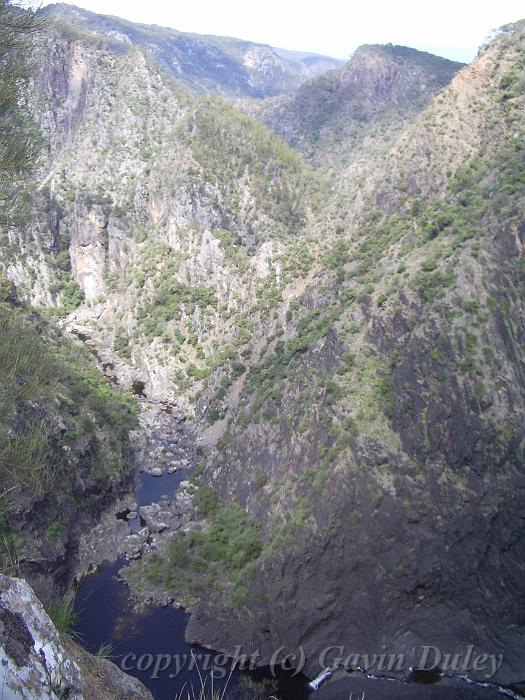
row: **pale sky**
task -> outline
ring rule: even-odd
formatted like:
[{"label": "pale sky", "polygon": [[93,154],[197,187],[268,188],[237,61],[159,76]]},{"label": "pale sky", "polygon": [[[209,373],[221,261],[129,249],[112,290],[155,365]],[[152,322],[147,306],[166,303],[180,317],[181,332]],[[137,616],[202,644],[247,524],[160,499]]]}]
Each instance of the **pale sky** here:
[{"label": "pale sky", "polygon": [[[491,30],[505,24],[525,17],[525,0],[320,0],[205,0],[187,0],[183,2],[169,2],[162,0],[77,0],[75,4],[98,13],[111,14],[138,22],[156,24],[190,32],[232,36],[285,48],[325,54],[344,59],[358,46],[365,43],[392,43],[406,45],[457,60],[468,62],[476,55],[477,49]],[[41,4],[51,4],[46,0]]]}]

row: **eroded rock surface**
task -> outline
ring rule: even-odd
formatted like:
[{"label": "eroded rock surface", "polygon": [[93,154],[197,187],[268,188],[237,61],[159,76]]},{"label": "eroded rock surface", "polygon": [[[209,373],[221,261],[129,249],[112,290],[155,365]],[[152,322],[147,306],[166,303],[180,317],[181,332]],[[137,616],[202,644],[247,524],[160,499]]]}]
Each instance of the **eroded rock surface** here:
[{"label": "eroded rock surface", "polygon": [[24,698],[24,700],[55,700],[66,697],[72,700],[83,700],[83,685],[79,666],[66,654],[55,627],[31,588],[25,581],[0,576],[0,631],[1,646],[0,683],[4,698]]},{"label": "eroded rock surface", "polygon": [[152,696],[138,680],[127,675],[108,660],[92,656],[83,650],[67,635],[61,636],[28,583],[23,580],[0,576],[0,686],[3,700],[126,700],[133,698],[139,700],[152,700]]}]

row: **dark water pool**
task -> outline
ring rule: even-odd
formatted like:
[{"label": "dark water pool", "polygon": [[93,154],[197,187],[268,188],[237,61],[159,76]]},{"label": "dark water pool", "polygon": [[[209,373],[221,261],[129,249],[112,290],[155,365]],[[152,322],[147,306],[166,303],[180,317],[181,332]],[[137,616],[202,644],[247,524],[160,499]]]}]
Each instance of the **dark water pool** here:
[{"label": "dark water pool", "polygon": [[[293,677],[288,673],[279,673],[277,681],[264,671],[250,674],[234,670],[230,676],[231,664],[223,655],[186,643],[184,634],[189,614],[173,608],[150,607],[141,612],[134,611],[126,583],[117,580],[118,570],[126,563],[122,560],[102,564],[96,572],[83,578],[78,586],[75,599],[75,610],[77,617],[76,630],[82,645],[89,651],[96,654],[103,648],[107,656],[116,664],[143,682],[157,700],[173,700],[177,694],[191,686],[198,691],[201,686],[199,670],[209,685],[213,674],[214,689],[223,689],[227,684],[228,700],[255,698],[255,694],[246,692],[244,688],[246,681],[268,681],[277,682],[277,696],[283,700],[303,700],[309,696],[307,679],[303,676]],[[139,506],[151,505],[165,495],[171,498],[182,481],[188,478],[188,472],[179,471],[156,478],[146,473],[141,474],[135,498]],[[131,532],[139,526],[140,519],[129,522]],[[267,697],[276,691],[270,691],[259,697]]]},{"label": "dark water pool", "polygon": [[[76,628],[83,646],[91,652],[96,653],[105,645],[112,661],[142,681],[151,691],[158,700],[172,700],[185,684],[195,684],[198,680],[198,674],[191,666],[192,653],[199,654],[204,650],[194,649],[184,641],[184,633],[188,615],[180,610],[153,607],[140,613],[133,610],[126,584],[117,580],[116,575],[123,562],[104,563],[94,574],[85,577],[78,587],[75,602],[77,621]],[[167,664],[164,655],[173,656],[173,663]]]},{"label": "dark water pool", "polygon": [[182,481],[187,480],[189,475],[187,470],[179,470],[172,474],[165,474],[161,477],[153,477],[151,474],[144,472],[140,474],[138,487],[136,493],[136,499],[139,506],[146,506],[159,501],[164,494],[172,499]]},{"label": "dark water pool", "polygon": [[[76,630],[84,647],[95,654],[104,646],[113,662],[143,682],[157,700],[172,700],[185,688],[201,689],[199,671],[210,687],[212,675],[215,690],[227,687],[228,699],[255,697],[246,693],[245,680],[261,682],[272,680],[271,676],[263,670],[250,674],[234,671],[230,674],[231,664],[224,656],[200,647],[186,643],[184,637],[188,614],[181,610],[154,607],[146,608],[144,612],[134,612],[126,584],[117,579],[117,572],[124,562],[118,561],[103,564],[95,573],[85,577],[79,584],[75,600],[75,611],[77,615]],[[307,681],[303,676],[293,677],[286,673],[279,673],[276,680],[278,697],[284,700],[302,700],[308,697]]]}]

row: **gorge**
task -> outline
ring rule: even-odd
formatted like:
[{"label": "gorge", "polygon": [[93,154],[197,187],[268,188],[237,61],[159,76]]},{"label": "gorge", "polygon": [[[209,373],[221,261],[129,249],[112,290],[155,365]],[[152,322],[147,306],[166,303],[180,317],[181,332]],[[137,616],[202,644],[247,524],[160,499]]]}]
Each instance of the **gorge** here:
[{"label": "gorge", "polygon": [[[326,649],[342,648],[341,657],[403,656],[403,669],[337,668],[313,696],[340,698],[359,692],[378,698],[480,698],[525,696],[523,597],[525,593],[525,307],[525,22],[502,27],[468,66],[399,45],[368,45],[357,49],[347,63],[227,38],[201,36],[141,25],[57,3],[35,13],[41,24],[29,43],[30,69],[19,102],[32,121],[40,146],[32,174],[23,178],[23,211],[0,225],[0,522],[2,574],[25,578],[50,612],[59,600],[77,614],[90,653],[106,643],[110,616],[101,616],[100,640],[90,612],[82,622],[83,586],[107,587],[108,600],[120,600],[123,616],[141,626],[132,605],[161,605],[150,616],[155,632],[144,631],[144,650],[160,628],[178,627],[173,644],[187,653],[190,644],[228,655],[257,653],[262,671],[230,686],[231,697],[268,697],[267,668],[276,661],[294,659],[302,672],[297,685],[281,675],[281,698],[297,698],[326,665]],[[444,655],[487,657],[464,673],[438,665],[437,683],[416,683],[422,647],[436,647]],[[155,697],[166,697],[155,683],[138,673]],[[155,653],[175,654],[168,637]],[[121,639],[134,638],[124,623]]]}]

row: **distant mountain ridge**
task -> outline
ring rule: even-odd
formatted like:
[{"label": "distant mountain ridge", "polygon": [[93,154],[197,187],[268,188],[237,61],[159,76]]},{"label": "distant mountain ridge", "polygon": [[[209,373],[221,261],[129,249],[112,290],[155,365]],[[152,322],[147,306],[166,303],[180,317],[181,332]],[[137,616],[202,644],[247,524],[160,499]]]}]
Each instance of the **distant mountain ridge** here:
[{"label": "distant mountain ridge", "polygon": [[426,107],[436,93],[447,85],[463,64],[407,47],[389,44],[385,45],[364,45],[358,48],[345,65],[304,83],[292,94],[277,97],[247,106],[250,111],[303,155],[318,165],[325,166],[336,161],[347,162],[352,154],[372,137],[374,149],[407,126],[417,113]]},{"label": "distant mountain ridge", "polygon": [[159,63],[177,78],[192,92],[198,94],[209,93],[227,97],[248,97],[259,98],[277,95],[294,90],[305,81],[314,78],[331,69],[339,67],[343,62],[337,59],[309,53],[291,51],[235,38],[193,34],[154,25],[140,24],[116,17],[97,14],[66,3],[57,3],[46,6],[40,11],[40,15],[69,24],[81,31],[108,37],[125,44],[145,48],[153,54]]}]

